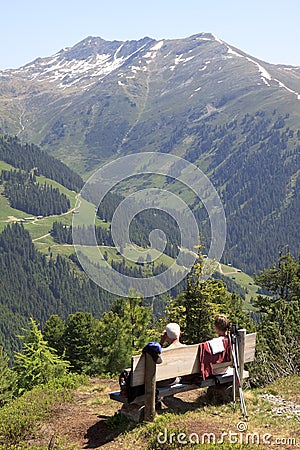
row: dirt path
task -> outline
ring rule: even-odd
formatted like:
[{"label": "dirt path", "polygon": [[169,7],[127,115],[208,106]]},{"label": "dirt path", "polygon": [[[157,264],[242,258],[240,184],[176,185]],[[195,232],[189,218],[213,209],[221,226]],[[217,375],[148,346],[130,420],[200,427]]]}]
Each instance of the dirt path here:
[{"label": "dirt path", "polygon": [[[82,387],[75,392],[74,401],[56,406],[52,411],[52,419],[43,423],[35,433],[35,437],[28,441],[29,447],[36,446],[44,446],[55,449],[56,445],[60,448],[97,449],[102,448],[105,450],[120,450],[137,448],[141,450],[146,446],[140,443],[128,443],[126,439],[126,435],[117,430],[117,427],[110,426],[109,421],[121,407],[120,403],[111,401],[108,395],[110,391],[118,390],[119,386],[117,380],[91,379],[88,386]],[[183,394],[177,398],[170,398],[169,403],[163,404],[163,409],[170,408],[183,412],[192,410],[199,407],[199,397],[201,403],[201,396],[198,391],[191,391]],[[208,426],[207,422],[204,419],[199,421],[187,420],[186,424],[192,433],[200,429],[198,428],[210,431],[220,429],[220,434],[222,424],[212,424]],[[130,427],[134,428],[139,425],[132,422]]]},{"label": "dirt path", "polygon": [[48,233],[44,235],[34,239],[31,241],[35,242],[46,237],[50,235],[50,233]]},{"label": "dirt path", "polygon": [[110,391],[118,389],[118,383],[113,380],[105,380],[91,379],[89,386],[80,388],[75,393],[73,402],[65,403],[54,408],[52,412],[52,419],[43,423],[37,431],[34,438],[28,442],[30,446],[48,446],[55,449],[56,445],[66,445],[66,449],[73,445],[82,449],[94,449],[103,447],[110,450],[120,449],[120,446],[115,444],[113,440],[118,434],[107,425],[107,419],[113,416],[120,408],[120,404],[110,401],[108,394]]}]

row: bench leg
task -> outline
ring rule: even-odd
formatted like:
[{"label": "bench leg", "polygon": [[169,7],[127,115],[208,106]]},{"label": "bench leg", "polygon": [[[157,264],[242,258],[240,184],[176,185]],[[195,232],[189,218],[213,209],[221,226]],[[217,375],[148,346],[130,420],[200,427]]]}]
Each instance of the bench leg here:
[{"label": "bench leg", "polygon": [[127,419],[135,422],[138,423],[142,422],[144,419],[144,412],[145,406],[142,404],[137,404],[133,403],[131,404],[123,404],[120,413],[126,417]]}]

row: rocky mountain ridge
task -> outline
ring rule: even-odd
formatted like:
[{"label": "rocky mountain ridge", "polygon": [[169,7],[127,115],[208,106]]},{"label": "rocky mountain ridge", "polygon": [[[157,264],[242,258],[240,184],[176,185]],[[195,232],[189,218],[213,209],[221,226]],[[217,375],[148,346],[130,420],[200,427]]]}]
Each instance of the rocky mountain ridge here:
[{"label": "rocky mountain ridge", "polygon": [[[98,37],[89,37],[70,48],[63,49],[49,57],[37,59],[18,69],[10,69],[2,72],[3,78],[17,76],[33,81],[47,81],[53,83],[60,89],[70,88],[76,84],[87,88],[86,82],[92,85],[91,81],[97,82],[123,66],[128,66],[130,62],[138,58],[138,66],[130,66],[133,74],[138,70],[146,71],[151,59],[155,59],[158,51],[173,41],[163,40],[159,41],[146,37],[138,41],[106,41]],[[203,33],[192,37],[194,41],[216,42],[227,49],[227,58],[239,57],[244,58],[256,66],[260,75],[260,79],[269,87],[271,81],[292,93],[299,99],[299,93],[271,75],[266,68],[255,59],[238,50],[211,34]],[[172,72],[178,64],[184,64],[193,59],[196,55],[183,59],[183,54],[175,55],[173,64],[168,67]],[[296,76],[298,67],[288,66],[278,66],[282,70],[289,72]],[[191,47],[189,52],[194,51]]]}]

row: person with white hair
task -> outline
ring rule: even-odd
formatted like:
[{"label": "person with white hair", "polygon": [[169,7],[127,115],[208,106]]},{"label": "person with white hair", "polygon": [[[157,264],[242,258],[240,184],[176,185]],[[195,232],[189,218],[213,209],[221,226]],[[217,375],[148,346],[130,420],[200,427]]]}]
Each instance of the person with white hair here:
[{"label": "person with white hair", "polygon": [[169,343],[168,348],[176,347],[184,345],[180,342],[180,338],[182,334],[180,330],[180,326],[176,323],[169,323],[166,327],[164,331],[161,336],[160,343],[162,345],[165,343]]}]

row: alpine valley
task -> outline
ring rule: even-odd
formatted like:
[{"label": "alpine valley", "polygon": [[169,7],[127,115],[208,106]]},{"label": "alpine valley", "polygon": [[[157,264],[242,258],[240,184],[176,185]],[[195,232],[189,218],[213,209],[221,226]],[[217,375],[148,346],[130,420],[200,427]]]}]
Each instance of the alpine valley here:
[{"label": "alpine valley", "polygon": [[159,41],[146,37],[138,41],[106,41],[98,37],[89,37],[72,47],[61,50],[52,56],[37,59],[21,68],[1,71],[0,103],[1,133],[5,135],[16,135],[22,142],[34,143],[61,160],[85,178],[105,163],[123,155],[148,151],[170,153],[180,156],[197,165],[210,179],[216,188],[224,204],[228,229],[224,261],[232,263],[251,273],[268,266],[277,258],[279,249],[287,244],[294,255],[299,251],[300,118],[300,67],[269,64],[259,60],[207,33],[201,33],[185,39]]}]

